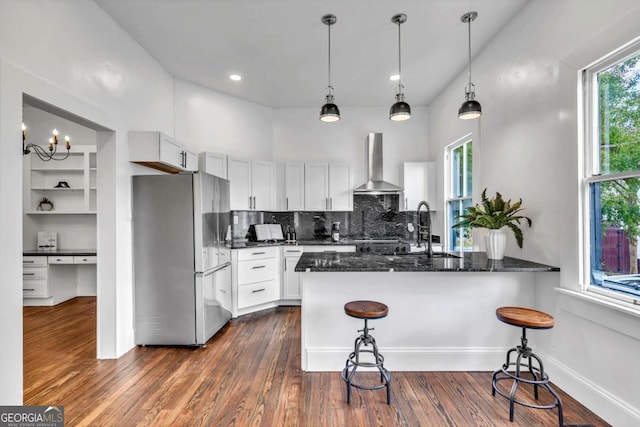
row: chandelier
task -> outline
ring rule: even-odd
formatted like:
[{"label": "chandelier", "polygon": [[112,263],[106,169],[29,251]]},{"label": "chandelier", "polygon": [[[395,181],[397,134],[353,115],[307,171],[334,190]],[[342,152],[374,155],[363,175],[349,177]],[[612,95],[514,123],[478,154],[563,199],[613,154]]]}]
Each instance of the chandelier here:
[{"label": "chandelier", "polygon": [[58,161],[65,160],[69,155],[71,146],[70,143],[70,139],[68,135],[65,136],[64,140],[66,152],[62,157],[53,157],[57,154],[58,142],[59,142],[57,129],[53,129],[52,136],[49,140],[48,145],[48,150],[39,145],[31,143],[26,143],[26,126],[22,122],[22,124],[23,155],[29,155],[32,151],[43,161],[48,161],[53,160]]}]

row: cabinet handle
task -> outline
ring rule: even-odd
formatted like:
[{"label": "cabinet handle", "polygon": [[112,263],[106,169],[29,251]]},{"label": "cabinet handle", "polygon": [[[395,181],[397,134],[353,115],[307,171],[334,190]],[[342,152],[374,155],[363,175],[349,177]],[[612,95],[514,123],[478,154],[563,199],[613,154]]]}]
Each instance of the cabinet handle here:
[{"label": "cabinet handle", "polygon": [[330,200],[330,210],[333,210],[333,202],[331,197]]},{"label": "cabinet handle", "polygon": [[266,254],[266,252],[254,252],[250,255],[259,255]]},{"label": "cabinet handle", "polygon": [[405,210],[408,210],[408,198],[405,198]]},{"label": "cabinet handle", "polygon": [[266,290],[265,288],[261,288],[263,289],[253,290],[252,293],[256,293],[261,292]]},{"label": "cabinet handle", "polygon": [[253,208],[255,211],[256,207],[256,198],[257,197],[253,196]]},{"label": "cabinet handle", "polygon": [[302,251],[300,250],[288,250],[285,252],[290,253],[299,253]]},{"label": "cabinet handle", "polygon": [[23,264],[26,263],[34,263],[34,261],[32,260],[23,260]]},{"label": "cabinet handle", "polygon": [[23,288],[23,291],[35,291],[35,289],[33,288]]},{"label": "cabinet handle", "polygon": [[253,266],[252,269],[258,269],[267,267],[264,265],[260,265],[262,266]]},{"label": "cabinet handle", "polygon": [[36,274],[34,273],[23,273],[23,276],[33,276]]},{"label": "cabinet handle", "polygon": [[249,196],[249,210],[253,209],[252,208],[252,198],[253,197]]},{"label": "cabinet handle", "polygon": [[227,293],[226,290],[222,289],[219,289],[219,292],[227,294],[225,293]]},{"label": "cabinet handle", "polygon": [[289,201],[287,196],[286,201],[286,210],[289,210]]}]

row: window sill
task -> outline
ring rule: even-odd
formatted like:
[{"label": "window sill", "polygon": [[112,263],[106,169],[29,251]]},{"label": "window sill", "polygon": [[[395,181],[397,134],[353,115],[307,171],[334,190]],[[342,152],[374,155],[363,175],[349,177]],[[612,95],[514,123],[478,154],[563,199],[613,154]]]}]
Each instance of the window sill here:
[{"label": "window sill", "polygon": [[553,289],[559,293],[578,298],[587,301],[636,317],[640,318],[640,306],[622,301],[589,291],[577,291],[557,287]]}]

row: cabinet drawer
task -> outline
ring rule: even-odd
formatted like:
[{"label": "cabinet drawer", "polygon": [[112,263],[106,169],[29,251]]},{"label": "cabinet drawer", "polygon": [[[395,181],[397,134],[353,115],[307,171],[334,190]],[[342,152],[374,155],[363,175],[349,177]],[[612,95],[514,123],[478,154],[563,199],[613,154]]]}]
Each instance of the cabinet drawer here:
[{"label": "cabinet drawer", "polygon": [[74,257],[72,256],[49,256],[48,259],[49,264],[73,264],[74,262]]},{"label": "cabinet drawer", "polygon": [[76,264],[96,264],[97,262],[97,256],[74,256],[73,259],[73,263]]},{"label": "cabinet drawer", "polygon": [[271,302],[279,299],[278,285],[274,279],[269,281],[240,286],[238,290],[238,308],[240,309],[260,304]]},{"label": "cabinet drawer", "polygon": [[23,297],[27,298],[34,297],[32,298],[48,297],[48,288],[46,280],[27,280],[23,282]]},{"label": "cabinet drawer", "polygon": [[46,280],[48,277],[48,268],[23,268],[23,280]]},{"label": "cabinet drawer", "polygon": [[283,250],[284,257],[298,257],[298,258],[303,254],[304,250],[304,248],[300,246],[301,247],[284,247]]},{"label": "cabinet drawer", "polygon": [[278,247],[259,247],[261,248],[246,249],[242,249],[238,250],[238,261],[242,261],[260,259],[271,258],[275,258],[279,249]]},{"label": "cabinet drawer", "polygon": [[24,256],[23,259],[23,267],[46,267],[47,265],[47,257],[45,256]]},{"label": "cabinet drawer", "polygon": [[262,259],[238,262],[238,285],[243,285],[256,282],[261,282],[274,279],[277,277],[277,261],[274,257],[270,259]]}]

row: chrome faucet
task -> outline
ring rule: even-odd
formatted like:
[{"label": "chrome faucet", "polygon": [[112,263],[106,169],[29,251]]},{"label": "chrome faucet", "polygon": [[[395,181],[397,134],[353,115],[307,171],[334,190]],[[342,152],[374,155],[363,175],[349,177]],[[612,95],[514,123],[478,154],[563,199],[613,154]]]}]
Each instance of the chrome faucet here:
[{"label": "chrome faucet", "polygon": [[[420,247],[420,244],[423,239],[422,235],[426,234],[427,243],[425,247],[425,252],[428,258],[433,258],[433,252],[431,238],[431,227],[430,208],[429,204],[425,201],[421,201],[418,205],[416,215],[417,242],[418,247]],[[422,225],[420,219],[420,211],[423,206],[427,209],[427,216],[426,225]]]}]

